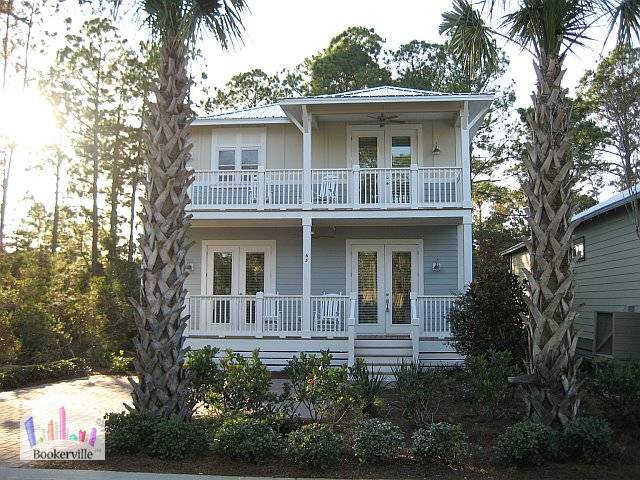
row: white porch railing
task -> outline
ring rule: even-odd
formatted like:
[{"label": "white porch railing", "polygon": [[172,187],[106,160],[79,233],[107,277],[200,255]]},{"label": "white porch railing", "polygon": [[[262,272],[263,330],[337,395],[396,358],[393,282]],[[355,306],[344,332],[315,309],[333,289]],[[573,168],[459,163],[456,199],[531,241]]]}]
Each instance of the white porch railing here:
[{"label": "white porch railing", "polygon": [[349,297],[344,295],[339,295],[327,294],[329,295],[311,296],[311,324],[312,336],[330,337],[337,336],[343,336],[347,330],[347,320],[349,312]]},{"label": "white porch railing", "polygon": [[450,206],[460,206],[462,202],[462,171],[460,167],[369,168],[361,169],[358,165],[350,169],[312,169],[311,174],[311,184],[307,186],[303,181],[303,169],[260,170],[254,171],[216,170],[194,172],[195,178],[189,190],[192,209],[301,209],[303,205],[304,189],[310,189],[311,209],[354,208],[436,208]]},{"label": "white porch railing", "polygon": [[451,332],[449,317],[450,310],[457,297],[451,295],[443,296],[426,295],[422,296],[416,296],[416,303],[417,317],[420,323],[420,330],[421,334],[432,337],[444,338],[450,336]]}]

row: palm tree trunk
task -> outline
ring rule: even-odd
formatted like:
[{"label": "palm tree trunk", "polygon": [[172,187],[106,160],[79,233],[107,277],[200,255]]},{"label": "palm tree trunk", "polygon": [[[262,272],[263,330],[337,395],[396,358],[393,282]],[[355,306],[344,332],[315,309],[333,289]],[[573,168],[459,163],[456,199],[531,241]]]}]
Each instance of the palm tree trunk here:
[{"label": "palm tree trunk", "polygon": [[145,196],[142,200],[143,234],[140,241],[142,257],[142,293],[140,302],[130,299],[134,306],[137,335],[134,339],[136,354],[135,367],[139,377],[138,382],[132,379],[134,408],[139,412],[182,420],[190,418],[192,408],[185,396],[186,377],[183,367],[185,350],[183,334],[188,317],[183,316],[186,292],[184,282],[189,273],[184,259],[188,248],[186,236],[190,218],[184,211],[190,201],[186,191],[193,178],[185,166],[190,152],[189,128],[192,115],[187,100],[190,84],[187,72],[188,51],[184,42],[170,41],[163,46],[160,53],[159,87],[156,93],[156,103],[152,105],[147,127],[148,150],[146,156],[148,175],[145,184]]},{"label": "palm tree trunk", "polygon": [[529,315],[524,318],[528,332],[528,355],[525,374],[510,380],[523,388],[528,417],[534,422],[557,427],[565,424],[577,415],[580,402],[577,393],[579,384],[576,375],[580,362],[575,355],[577,335],[574,329],[575,312],[572,299],[573,270],[569,255],[572,233],[576,225],[569,222],[574,210],[571,134],[569,126],[570,108],[566,99],[566,90],[561,87],[564,57],[541,54],[536,68],[537,90],[534,95],[534,114],[527,119],[534,135],[524,160],[528,173],[528,181],[523,185],[529,204],[528,222],[532,238],[525,240],[531,260],[531,271],[527,273],[530,295],[528,299]]}]

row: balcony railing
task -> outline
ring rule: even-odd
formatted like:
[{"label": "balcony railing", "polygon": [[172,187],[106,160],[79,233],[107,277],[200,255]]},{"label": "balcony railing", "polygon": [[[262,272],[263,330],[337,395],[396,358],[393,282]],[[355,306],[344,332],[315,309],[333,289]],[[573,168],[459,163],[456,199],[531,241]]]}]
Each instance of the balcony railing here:
[{"label": "balcony railing", "polygon": [[[229,209],[299,209],[308,208],[317,209],[400,208],[425,208],[458,207],[462,202],[462,172],[460,167],[369,168],[363,169],[356,166],[351,169],[312,169],[311,174],[311,183],[306,187],[303,181],[304,173],[302,169],[291,169],[244,171],[225,170],[195,171],[195,179],[190,188],[191,208],[220,210]],[[309,189],[307,196],[304,187]]]},{"label": "balcony railing", "polygon": [[[303,336],[303,304],[301,295],[274,295],[258,293],[257,295],[191,295],[188,302],[189,321],[188,336],[244,336],[260,338],[265,336],[298,337]],[[357,295],[342,295],[326,294],[311,296],[310,329],[310,337],[346,337],[349,333],[350,321],[357,330]],[[417,337],[428,337],[445,338],[450,336],[449,311],[456,297],[452,296],[419,296],[411,293],[411,310],[412,326]]]}]

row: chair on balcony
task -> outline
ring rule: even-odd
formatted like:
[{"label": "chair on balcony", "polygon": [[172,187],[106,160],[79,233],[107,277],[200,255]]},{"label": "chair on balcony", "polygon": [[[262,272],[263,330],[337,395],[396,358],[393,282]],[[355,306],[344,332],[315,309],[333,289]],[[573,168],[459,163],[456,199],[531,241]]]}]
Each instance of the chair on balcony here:
[{"label": "chair on balcony", "polygon": [[319,187],[316,193],[315,203],[329,205],[333,205],[338,203],[338,176],[333,174],[322,175]]},{"label": "chair on balcony", "polygon": [[248,174],[246,180],[242,183],[246,183],[247,187],[247,204],[249,205],[258,204],[258,176],[254,174]]},{"label": "chair on balcony", "polygon": [[264,307],[263,316],[264,320],[263,331],[266,332],[275,332],[279,330],[281,325],[281,316],[278,307],[278,303],[276,298],[272,298],[266,297],[264,303]]},{"label": "chair on balcony", "polygon": [[316,322],[316,331],[321,332],[333,332],[342,331],[342,326],[340,323],[342,318],[341,309],[340,295],[332,294],[324,294],[320,303],[320,307]]}]

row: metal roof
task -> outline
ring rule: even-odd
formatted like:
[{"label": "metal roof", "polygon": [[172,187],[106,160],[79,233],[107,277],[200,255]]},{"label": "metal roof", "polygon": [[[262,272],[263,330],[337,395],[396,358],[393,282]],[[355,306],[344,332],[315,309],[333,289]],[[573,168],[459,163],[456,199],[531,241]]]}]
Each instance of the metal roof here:
[{"label": "metal roof", "polygon": [[278,103],[250,108],[235,110],[199,117],[192,123],[196,125],[255,123],[289,123],[288,118],[281,105],[297,105],[311,103],[357,103],[361,101],[375,102],[380,101],[427,101],[436,99],[447,101],[478,100],[491,102],[493,94],[467,93],[447,93],[391,86],[380,86],[339,93],[304,97],[290,97],[281,99]]},{"label": "metal roof", "polygon": [[363,97],[380,97],[403,96],[425,97],[426,96],[441,96],[452,95],[448,93],[392,86],[379,86],[377,87],[367,88],[339,93],[319,95],[304,98],[340,98]]}]

